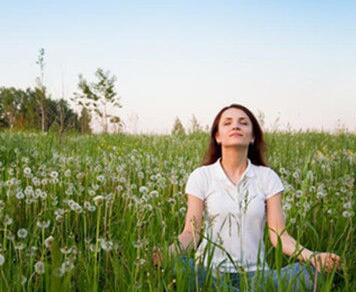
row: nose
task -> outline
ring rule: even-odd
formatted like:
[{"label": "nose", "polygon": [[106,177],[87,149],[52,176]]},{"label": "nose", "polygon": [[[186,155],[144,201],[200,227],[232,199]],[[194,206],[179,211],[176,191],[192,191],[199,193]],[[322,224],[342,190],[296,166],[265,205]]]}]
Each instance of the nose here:
[{"label": "nose", "polygon": [[241,128],[237,125],[235,125],[234,127],[233,125],[233,130],[239,130]]}]

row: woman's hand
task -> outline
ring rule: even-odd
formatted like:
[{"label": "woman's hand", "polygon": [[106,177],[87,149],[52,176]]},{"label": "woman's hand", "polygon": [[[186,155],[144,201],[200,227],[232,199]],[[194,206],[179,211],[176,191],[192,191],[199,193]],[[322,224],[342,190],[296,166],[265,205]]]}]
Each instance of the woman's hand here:
[{"label": "woman's hand", "polygon": [[340,265],[340,257],[337,255],[332,253],[324,252],[320,252],[322,253],[317,253],[313,254],[310,258],[310,261],[317,271],[320,272],[321,270],[325,270],[327,272],[331,272],[335,266],[336,270]]}]

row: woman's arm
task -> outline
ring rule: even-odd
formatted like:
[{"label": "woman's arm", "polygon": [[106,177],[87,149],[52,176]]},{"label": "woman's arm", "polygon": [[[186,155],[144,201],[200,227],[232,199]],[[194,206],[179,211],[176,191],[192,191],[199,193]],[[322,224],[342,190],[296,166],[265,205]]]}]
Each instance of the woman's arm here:
[{"label": "woman's arm", "polygon": [[[185,220],[185,225],[183,230],[178,237],[179,249],[186,250],[190,248],[197,248],[198,242],[199,244],[201,226],[202,224],[202,218],[204,207],[203,201],[195,196],[188,194],[187,210]],[[169,248],[169,253],[172,255],[178,253],[179,251],[175,245],[176,244],[171,244]]]},{"label": "woman's arm", "polygon": [[319,272],[323,266],[327,270],[331,270],[335,264],[338,267],[340,259],[337,255],[330,253],[315,253],[297,243],[295,239],[287,233],[285,226],[285,222],[282,209],[282,193],[278,193],[267,200],[267,221],[269,233],[269,237],[271,242],[274,247],[276,247],[278,243],[278,237],[280,238],[282,247],[282,252],[287,255],[291,256],[294,255],[298,255],[298,259],[302,261],[309,261],[309,259],[314,266]]}]

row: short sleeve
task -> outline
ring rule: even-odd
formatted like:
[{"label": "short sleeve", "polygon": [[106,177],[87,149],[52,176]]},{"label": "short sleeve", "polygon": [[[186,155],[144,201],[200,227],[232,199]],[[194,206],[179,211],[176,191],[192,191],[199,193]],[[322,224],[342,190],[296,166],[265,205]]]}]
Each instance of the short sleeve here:
[{"label": "short sleeve", "polygon": [[205,181],[205,177],[203,173],[201,168],[197,168],[189,175],[185,188],[185,193],[200,198],[198,199],[204,200],[205,198],[205,192],[206,194],[205,187],[206,183]]},{"label": "short sleeve", "polygon": [[280,192],[282,192],[284,189],[283,183],[278,175],[274,170],[269,168],[269,170],[267,175],[266,192],[265,190],[266,198],[267,199],[268,199],[273,196]]}]

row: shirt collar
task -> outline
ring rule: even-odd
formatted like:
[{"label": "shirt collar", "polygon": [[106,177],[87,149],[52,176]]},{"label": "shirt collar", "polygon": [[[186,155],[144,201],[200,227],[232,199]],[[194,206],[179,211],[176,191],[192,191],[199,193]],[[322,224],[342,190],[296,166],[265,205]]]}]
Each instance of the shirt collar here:
[{"label": "shirt collar", "polygon": [[[221,157],[217,159],[217,160],[214,164],[214,166],[216,173],[220,179],[228,180],[231,184],[233,184],[225,172],[221,164]],[[253,169],[253,165],[250,160],[251,159],[247,158],[248,163],[247,167],[241,177],[240,180],[241,181],[244,176],[249,177],[249,178],[254,176],[255,174],[254,170]]]}]

